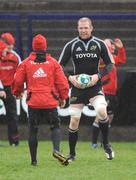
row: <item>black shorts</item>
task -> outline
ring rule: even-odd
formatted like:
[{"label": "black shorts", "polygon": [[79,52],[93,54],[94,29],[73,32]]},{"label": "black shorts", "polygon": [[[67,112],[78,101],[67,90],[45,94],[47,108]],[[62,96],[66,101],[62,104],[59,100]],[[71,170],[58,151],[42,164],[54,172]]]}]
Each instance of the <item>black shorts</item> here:
[{"label": "black shorts", "polygon": [[89,103],[89,99],[94,97],[95,96],[100,95],[104,95],[103,90],[102,92],[102,87],[97,85],[98,86],[94,86],[89,88],[84,89],[80,89],[73,87],[72,87],[70,100],[70,104],[85,104],[85,105]]},{"label": "black shorts", "polygon": [[43,122],[43,123],[47,122],[50,126],[51,129],[55,128],[59,128],[60,124],[60,120],[58,114],[57,108],[47,109],[37,109],[29,107],[28,108],[28,112],[29,116],[28,120],[29,126],[34,127],[38,127],[39,124],[41,124],[41,119]]}]

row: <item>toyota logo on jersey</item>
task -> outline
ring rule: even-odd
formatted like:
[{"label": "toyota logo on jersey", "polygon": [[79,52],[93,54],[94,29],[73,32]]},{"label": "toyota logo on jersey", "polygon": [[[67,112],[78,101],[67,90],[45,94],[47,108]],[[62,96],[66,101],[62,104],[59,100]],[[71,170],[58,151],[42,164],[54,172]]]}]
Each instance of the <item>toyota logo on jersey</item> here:
[{"label": "toyota logo on jersey", "polygon": [[76,58],[78,59],[85,58],[87,57],[88,58],[92,57],[90,58],[97,58],[97,54],[93,53],[85,53],[81,54],[76,54]]}]

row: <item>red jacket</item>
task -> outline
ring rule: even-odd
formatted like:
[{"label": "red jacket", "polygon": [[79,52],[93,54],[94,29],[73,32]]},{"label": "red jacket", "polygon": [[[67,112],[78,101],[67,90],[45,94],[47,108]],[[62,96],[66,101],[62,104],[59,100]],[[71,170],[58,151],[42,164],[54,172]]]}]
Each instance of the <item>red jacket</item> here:
[{"label": "red jacket", "polygon": [[9,52],[8,53],[5,57],[1,57],[0,60],[0,79],[4,87],[5,86],[11,86],[13,81],[14,75],[16,71],[16,69],[19,63],[20,59],[19,59],[20,57],[13,51]]},{"label": "red jacket", "polygon": [[114,55],[113,53],[114,62],[115,60],[115,65],[124,64],[126,63],[126,52],[124,47],[120,48],[118,48],[118,50],[117,55]]},{"label": "red jacket", "polygon": [[117,73],[116,66],[114,66],[112,70],[113,71],[111,71],[106,75],[102,78],[102,82],[106,81],[108,78],[108,83],[107,83],[104,85],[103,86],[104,93],[107,94],[116,95],[117,89]]},{"label": "red jacket", "polygon": [[[117,73],[116,66],[114,66],[114,67],[111,72],[110,72],[105,76],[102,78],[102,81],[106,81],[104,80],[109,79],[109,82],[103,86],[104,93],[107,94],[116,95],[117,89]],[[118,48],[118,54],[116,55],[113,54],[114,62],[115,60],[115,65],[124,64],[126,63],[126,56],[125,49],[123,48]],[[105,67],[104,66],[102,63],[101,68]]]},{"label": "red jacket", "polygon": [[36,55],[33,51],[29,56],[29,57],[24,60],[18,67],[14,79],[12,89],[13,94],[17,96],[21,94],[23,91],[23,85],[25,81],[26,83],[27,87],[27,103],[30,107],[43,109],[48,108],[53,108],[58,106],[59,102],[56,96],[60,98],[61,99],[67,99],[69,90],[69,85],[67,79],[64,74],[62,69],[58,62],[52,57],[48,54],[46,54],[46,61],[42,63],[38,63],[34,62]]},{"label": "red jacket", "polygon": [[7,47],[7,44],[1,40],[0,41],[0,59],[2,55],[2,51]]}]

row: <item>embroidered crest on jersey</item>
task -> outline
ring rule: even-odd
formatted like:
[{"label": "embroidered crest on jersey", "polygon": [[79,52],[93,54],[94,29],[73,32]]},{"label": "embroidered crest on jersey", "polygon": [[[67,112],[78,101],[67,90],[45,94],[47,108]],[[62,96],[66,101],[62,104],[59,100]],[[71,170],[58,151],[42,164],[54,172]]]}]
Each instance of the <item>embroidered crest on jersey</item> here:
[{"label": "embroidered crest on jersey", "polygon": [[82,51],[82,50],[79,46],[76,50],[78,53],[78,51]]},{"label": "embroidered crest on jersey", "polygon": [[77,97],[73,96],[72,96],[70,100],[70,102],[73,102],[77,100]]},{"label": "embroidered crest on jersey", "polygon": [[94,50],[92,51],[96,50],[97,46],[95,45],[94,45],[90,47],[90,50]]},{"label": "embroidered crest on jersey", "polygon": [[40,68],[39,68],[33,75],[34,78],[45,77],[48,75],[42,70],[44,69]]}]

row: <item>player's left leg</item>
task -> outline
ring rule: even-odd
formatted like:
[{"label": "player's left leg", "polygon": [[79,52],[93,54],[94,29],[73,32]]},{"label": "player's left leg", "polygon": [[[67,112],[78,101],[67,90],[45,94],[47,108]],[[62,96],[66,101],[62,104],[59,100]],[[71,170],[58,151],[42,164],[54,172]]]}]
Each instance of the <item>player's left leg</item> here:
[{"label": "player's left leg", "polygon": [[92,130],[92,140],[91,147],[94,149],[98,147],[97,141],[98,139],[100,129],[99,128],[99,122],[97,117],[96,116],[94,123],[93,121]]},{"label": "player's left leg", "polygon": [[19,143],[19,136],[18,127],[17,122],[18,124],[18,119],[16,107],[16,101],[14,97],[11,93],[11,91],[10,87],[9,87],[5,88],[5,89],[7,96],[5,100],[4,101],[5,106],[6,110],[6,116],[8,128],[7,127],[8,131],[8,136],[9,144],[13,146],[17,146]]},{"label": "player's left leg", "polygon": [[110,160],[114,158],[114,153],[110,145],[109,144],[109,125],[107,113],[107,104],[104,96],[102,95],[98,95],[94,97],[90,100],[95,109],[97,116],[99,120],[99,125],[102,135],[103,141],[103,145],[107,159],[109,159]]},{"label": "player's left leg", "polygon": [[48,116],[48,121],[50,125],[51,134],[51,138],[53,146],[53,157],[54,157],[63,165],[67,166],[69,164],[67,159],[60,151],[61,134],[60,125],[60,119],[58,115],[57,109],[55,108],[47,110],[49,111]]},{"label": "player's left leg", "polygon": [[58,115],[57,109],[55,108],[47,110],[49,111],[48,116],[49,114],[48,118],[48,122],[50,125],[51,134],[51,138],[53,146],[53,151],[60,151],[60,146],[61,136],[60,123],[60,119]]},{"label": "player's left leg", "polygon": [[111,127],[111,124],[113,120],[115,112],[116,112],[117,104],[117,99],[116,95],[107,94],[105,95],[108,106],[107,107],[107,111],[109,122],[109,127]]},{"label": "player's left leg", "polygon": [[38,109],[35,109],[28,107],[29,120],[28,121],[29,128],[28,143],[30,152],[31,160],[31,165],[35,166],[36,164],[37,166],[37,152],[38,142],[37,138],[38,128],[39,123],[38,120],[39,114]]}]

